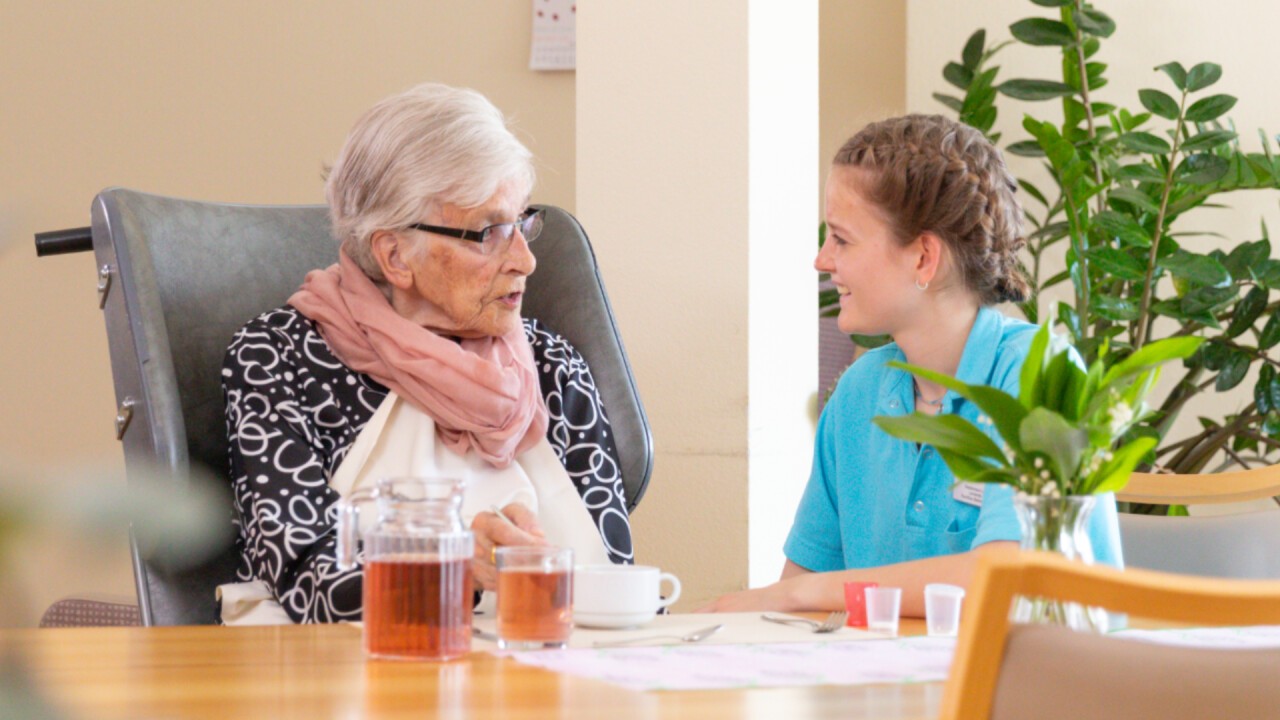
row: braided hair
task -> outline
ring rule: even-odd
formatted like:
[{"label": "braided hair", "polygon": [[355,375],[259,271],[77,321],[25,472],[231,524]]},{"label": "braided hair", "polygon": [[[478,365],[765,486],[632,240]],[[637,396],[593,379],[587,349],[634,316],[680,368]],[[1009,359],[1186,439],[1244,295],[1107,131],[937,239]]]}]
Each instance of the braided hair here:
[{"label": "braided hair", "polygon": [[982,305],[1025,300],[1030,290],[1016,255],[1027,242],[1021,231],[1023,214],[1015,195],[1017,186],[1000,153],[978,130],[941,116],[913,114],[870,124],[848,140],[834,157],[834,166],[860,168],[859,192],[881,210],[898,240],[906,245],[927,230],[939,236],[950,248],[965,286],[977,294]]}]

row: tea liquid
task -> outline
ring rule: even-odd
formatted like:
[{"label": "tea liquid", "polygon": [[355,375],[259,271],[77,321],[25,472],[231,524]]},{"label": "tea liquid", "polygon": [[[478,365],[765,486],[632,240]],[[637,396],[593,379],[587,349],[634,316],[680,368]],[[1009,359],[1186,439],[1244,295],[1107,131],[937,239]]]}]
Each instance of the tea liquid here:
[{"label": "tea liquid", "polygon": [[498,611],[497,622],[499,635],[505,640],[525,642],[563,642],[569,638],[572,628],[572,613],[571,570],[545,572],[540,570],[504,569],[498,573]]},{"label": "tea liquid", "polygon": [[363,619],[366,651],[370,656],[403,659],[438,660],[456,658],[469,652],[472,626],[473,586],[470,558],[442,561],[417,561],[403,557],[389,556],[365,563],[363,594],[364,604]]}]

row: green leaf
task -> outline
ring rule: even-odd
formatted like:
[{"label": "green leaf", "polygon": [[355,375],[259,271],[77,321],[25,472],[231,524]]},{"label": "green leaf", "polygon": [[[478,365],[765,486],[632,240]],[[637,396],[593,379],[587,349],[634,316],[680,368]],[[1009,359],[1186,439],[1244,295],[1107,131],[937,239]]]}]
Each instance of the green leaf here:
[{"label": "green leaf", "polygon": [[1101,316],[1112,321],[1125,322],[1136,320],[1140,316],[1141,312],[1138,302],[1129,298],[1106,295],[1095,295],[1092,299],[1092,309]]},{"label": "green leaf", "polygon": [[1007,460],[999,446],[988,436],[967,420],[957,415],[947,414],[932,416],[919,413],[900,416],[876,416],[872,421],[891,436],[904,440],[930,445],[936,448],[970,456],[991,458],[1003,465],[1007,465]]},{"label": "green leaf", "polygon": [[1012,143],[1006,147],[1006,151],[1014,155],[1025,157],[1045,157],[1045,152],[1036,141],[1029,140]]},{"label": "green leaf", "polygon": [[1214,63],[1206,62],[1195,65],[1187,72],[1186,81],[1186,89],[1190,92],[1194,92],[1210,86],[1218,81],[1222,74],[1222,67]]},{"label": "green leaf", "polygon": [[1224,130],[1209,130],[1195,135],[1183,142],[1181,150],[1188,152],[1211,149],[1234,140],[1237,136],[1235,132]]},{"label": "green leaf", "polygon": [[1271,249],[1269,241],[1265,239],[1256,241],[1241,243],[1234,248],[1222,262],[1234,278],[1253,277],[1260,280],[1267,276],[1272,267],[1280,267],[1280,262],[1270,260]]},{"label": "green leaf", "polygon": [[953,96],[935,92],[932,97],[956,113],[962,112],[963,104],[961,100]]},{"label": "green leaf", "polygon": [[1229,111],[1236,105],[1237,98],[1224,94],[1220,94],[1206,97],[1197,101],[1187,108],[1185,115],[1186,120],[1190,122],[1208,122],[1217,118]]},{"label": "green leaf", "polygon": [[972,34],[967,40],[962,52],[962,62],[965,67],[975,72],[981,60],[985,41],[985,29],[979,29]]},{"label": "green leaf", "polygon": [[1122,166],[1117,169],[1114,176],[1117,180],[1132,180],[1140,182],[1145,182],[1164,183],[1165,177],[1157,168],[1145,163],[1138,163]]},{"label": "green leaf", "polygon": [[1106,272],[1120,279],[1132,281],[1139,281],[1145,279],[1146,264],[1121,250],[1104,245],[1091,248],[1087,253],[1091,263]]},{"label": "green leaf", "polygon": [[1043,372],[1045,356],[1048,349],[1050,330],[1048,322],[1042,324],[1034,336],[1020,374],[1020,382],[1019,399],[1022,405],[1029,410],[1037,404],[1040,377]]},{"label": "green leaf", "polygon": [[1280,406],[1276,401],[1280,399],[1280,393],[1273,394],[1276,376],[1274,367],[1264,362],[1254,387],[1254,399],[1258,412],[1264,414],[1268,413]]},{"label": "green leaf", "polygon": [[1193,315],[1205,312],[1215,312],[1235,300],[1239,294],[1239,289],[1232,284],[1225,287],[1201,287],[1190,291],[1180,300],[1183,311]]},{"label": "green leaf", "polygon": [[1167,154],[1173,150],[1169,142],[1151,133],[1139,131],[1124,134],[1119,137],[1120,143],[1127,148],[1136,152],[1154,154]]},{"label": "green leaf", "polygon": [[1174,253],[1157,261],[1158,266],[1167,270],[1176,277],[1201,286],[1224,287],[1232,282],[1232,277],[1222,263],[1209,256],[1179,250]]},{"label": "green leaf", "polygon": [[953,62],[948,62],[944,68],[943,73],[943,77],[951,84],[961,90],[967,90],[972,82],[974,76],[972,71],[957,63]]},{"label": "green leaf", "polygon": [[1156,67],[1155,69],[1163,71],[1169,76],[1179,90],[1186,90],[1187,72],[1179,62],[1171,62]]},{"label": "green leaf", "polygon": [[1098,228],[1104,232],[1106,237],[1115,239],[1122,245],[1138,247],[1150,247],[1151,239],[1147,231],[1132,216],[1111,210],[1106,210],[1094,216],[1092,220],[1094,227]]},{"label": "green leaf", "polygon": [[1134,188],[1124,187],[1117,187],[1112,190],[1109,197],[1112,200],[1125,202],[1139,209],[1153,213],[1157,213],[1159,209],[1148,195]]},{"label": "green leaf", "polygon": [[1056,81],[1028,79],[1012,79],[1001,84],[996,88],[1000,93],[1018,100],[1029,101],[1040,101],[1049,100],[1074,94],[1075,90],[1068,85]]},{"label": "green leaf", "polygon": [[1029,45],[1038,46],[1066,46],[1074,44],[1075,36],[1065,23],[1038,17],[1033,17],[1021,20],[1009,26],[1010,33],[1018,40]]},{"label": "green leaf", "polygon": [[1123,488],[1134,470],[1143,459],[1157,445],[1157,439],[1152,437],[1140,437],[1113,451],[1111,459],[1105,463],[1087,481],[1088,487],[1082,490],[1087,494],[1117,492]]},{"label": "green leaf", "polygon": [[1041,453],[1046,459],[1059,480],[1073,477],[1080,463],[1081,456],[1088,443],[1087,434],[1082,430],[1071,425],[1062,416],[1043,407],[1039,407],[1031,410],[1023,421],[1020,430],[1022,445],[1025,453]]},{"label": "green leaf", "polygon": [[1206,185],[1216,182],[1226,176],[1230,167],[1226,160],[1216,155],[1207,153],[1201,153],[1187,156],[1179,165],[1175,172],[1175,178],[1183,182],[1194,185]]},{"label": "green leaf", "polygon": [[1124,131],[1130,131],[1148,121],[1151,117],[1151,113],[1141,113],[1137,115],[1131,115],[1128,110],[1122,108],[1119,112],[1119,116],[1120,124]]},{"label": "green leaf", "polygon": [[1232,319],[1224,335],[1229,338],[1237,337],[1253,326],[1255,322],[1266,309],[1269,292],[1259,286],[1254,286],[1235,307]]},{"label": "green leaf", "polygon": [[1100,390],[1108,389],[1112,384],[1157,367],[1169,361],[1188,358],[1195,354],[1204,341],[1202,337],[1182,336],[1163,339],[1149,343],[1111,367],[1103,377]]},{"label": "green leaf", "polygon": [[1252,360],[1251,356],[1242,351],[1233,349],[1215,381],[1215,389],[1219,392],[1223,392],[1235,387],[1244,379]]},{"label": "green leaf", "polygon": [[1155,89],[1141,89],[1139,93],[1139,98],[1143,106],[1155,115],[1172,120],[1177,119],[1179,112],[1178,103],[1166,93]]},{"label": "green leaf", "polygon": [[889,361],[888,366],[904,370],[953,391],[972,402],[985,414],[990,418],[1007,444],[1015,449],[1019,448],[1018,428],[1027,411],[1014,397],[996,388],[979,385],[969,385],[949,376],[920,367],[896,361]]},{"label": "green leaf", "polygon": [[1268,349],[1276,345],[1280,340],[1280,311],[1275,311],[1271,315],[1260,333],[1258,343],[1259,349],[1263,350]]},{"label": "green leaf", "polygon": [[1033,184],[1028,181],[1022,179],[1018,179],[1018,185],[1022,190],[1035,199],[1047,208],[1049,204],[1042,192]]},{"label": "green leaf", "polygon": [[957,481],[971,481],[980,476],[984,476],[987,472],[998,467],[979,458],[942,449],[935,448],[955,477]]},{"label": "green leaf", "polygon": [[1113,34],[1116,28],[1115,22],[1104,13],[1093,8],[1087,8],[1080,12],[1074,12],[1073,19],[1081,31],[1097,37],[1107,38]]}]

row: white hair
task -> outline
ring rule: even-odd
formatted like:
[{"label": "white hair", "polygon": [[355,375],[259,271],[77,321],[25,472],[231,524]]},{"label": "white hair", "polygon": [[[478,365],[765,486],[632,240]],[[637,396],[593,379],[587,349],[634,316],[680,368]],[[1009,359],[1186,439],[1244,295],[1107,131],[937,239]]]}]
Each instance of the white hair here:
[{"label": "white hair", "polygon": [[514,181],[531,191],[534,181],[532,154],[511,132],[502,113],[479,92],[428,82],[380,101],[355,123],[328,175],[325,192],[335,237],[349,257],[375,282],[386,282],[370,248],[370,238],[376,231],[402,228],[424,219],[431,208],[448,202],[466,208],[479,206],[492,197],[502,183]]}]

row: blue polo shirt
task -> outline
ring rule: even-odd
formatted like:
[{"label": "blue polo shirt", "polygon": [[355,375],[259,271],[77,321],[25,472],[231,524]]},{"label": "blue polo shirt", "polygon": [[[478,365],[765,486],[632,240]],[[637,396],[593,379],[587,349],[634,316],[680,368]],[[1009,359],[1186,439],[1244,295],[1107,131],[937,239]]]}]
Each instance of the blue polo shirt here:
[{"label": "blue polo shirt", "polygon": [[[953,498],[954,477],[933,448],[893,438],[871,422],[876,415],[904,415],[914,410],[914,390],[910,374],[887,366],[888,361],[905,359],[895,343],[865,353],[843,375],[822,413],[817,430],[811,474],[783,550],[793,563],[815,572],[872,567],[966,551],[992,541],[1020,541],[1021,535],[1009,485],[985,484],[980,507]],[[980,309],[969,336],[955,377],[966,383],[990,385],[1016,395],[1022,366],[1037,326],[1006,317],[991,308]],[[1088,531],[1097,561],[1123,567],[1114,494],[1098,495]],[[974,404],[948,390],[940,410],[976,421],[981,412]]]}]

